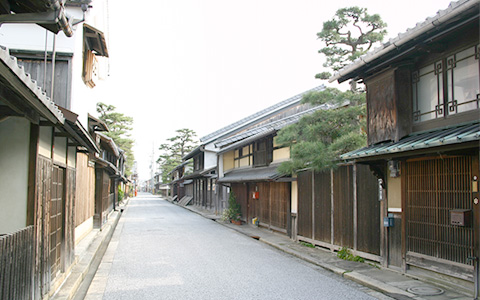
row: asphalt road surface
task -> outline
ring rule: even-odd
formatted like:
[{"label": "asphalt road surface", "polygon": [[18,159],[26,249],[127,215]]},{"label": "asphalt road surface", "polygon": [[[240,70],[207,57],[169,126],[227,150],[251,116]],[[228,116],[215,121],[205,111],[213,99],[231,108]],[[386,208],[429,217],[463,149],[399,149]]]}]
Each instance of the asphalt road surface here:
[{"label": "asphalt road surface", "polygon": [[131,200],[117,228],[118,232],[111,241],[116,246],[111,250],[109,267],[103,270],[104,285],[97,277],[94,281],[100,288],[105,300],[142,299],[375,299],[365,293],[365,288],[322,269],[279,251],[263,243],[241,234],[213,221],[151,195],[144,194]]}]

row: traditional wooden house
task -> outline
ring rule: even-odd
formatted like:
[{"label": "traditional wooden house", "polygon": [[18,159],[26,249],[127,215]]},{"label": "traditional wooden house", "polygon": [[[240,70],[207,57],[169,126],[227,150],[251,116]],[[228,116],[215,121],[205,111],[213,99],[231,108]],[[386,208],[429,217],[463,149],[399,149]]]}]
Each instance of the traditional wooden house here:
[{"label": "traditional wooden house", "polygon": [[[73,98],[81,99],[92,89],[85,85],[89,76],[94,79],[100,68],[97,57],[108,56],[103,33],[90,25],[81,23],[93,17],[90,0],[63,1],[57,0],[31,0],[19,1],[1,0],[0,5],[0,28],[3,64],[1,107],[2,126],[4,130],[2,145],[17,145],[8,150],[21,152],[6,154],[3,158],[14,158],[16,167],[12,166],[4,159],[1,168],[5,176],[10,173],[9,179],[2,182],[2,191],[12,191],[11,203],[4,207],[13,206],[13,211],[5,210],[10,216],[1,219],[6,223],[1,233],[7,233],[18,229],[25,222],[23,215],[27,216],[25,225],[32,225],[31,230],[35,235],[35,239],[26,237],[23,231],[7,235],[1,239],[9,250],[1,253],[17,261],[24,261],[19,255],[30,255],[18,251],[30,247],[28,242],[35,241],[33,248],[33,280],[17,265],[14,272],[10,263],[1,264],[2,285],[10,287],[1,291],[0,299],[25,299],[24,292],[32,298],[41,299],[54,292],[68,273],[74,259],[74,245],[77,241],[75,233],[81,238],[87,230],[78,227],[88,223],[89,202],[75,201],[79,191],[91,190],[92,177],[88,177],[89,172],[78,171],[77,167],[88,166],[87,154],[92,156],[99,151],[99,147],[80,123],[81,118],[86,122],[86,113],[95,103],[82,107],[86,101],[72,101]],[[15,131],[21,130],[23,139],[30,138],[28,148],[23,147],[26,141],[20,142],[10,127],[12,121],[16,122]],[[16,211],[22,205],[25,195],[27,200],[24,213]],[[81,116],[70,111],[81,107]],[[14,245],[14,241],[25,242],[22,246]],[[28,153],[27,157],[17,156],[21,153]],[[28,184],[28,191],[21,187]],[[28,182],[24,182],[23,177],[27,176]],[[21,177],[17,170],[23,170]],[[28,265],[32,262],[25,260]]]},{"label": "traditional wooden house", "polygon": [[255,222],[260,225],[289,235],[294,237],[295,219],[291,215],[292,211],[295,215],[297,208],[297,189],[296,178],[285,176],[277,171],[278,166],[283,162],[290,159],[290,148],[277,143],[275,136],[280,129],[296,122],[303,116],[319,109],[328,109],[328,105],[312,107],[298,103],[294,107],[279,114],[275,114],[269,119],[265,119],[255,126],[216,142],[215,146],[219,148],[218,157],[219,162],[218,173],[218,183],[230,188],[241,207],[243,221],[248,223]]},{"label": "traditional wooden house", "polygon": [[57,106],[48,98],[18,63],[15,57],[11,56],[8,50],[0,49],[0,148],[0,189],[3,195],[0,199],[2,209],[0,213],[0,249],[2,288],[0,297],[4,299],[23,299],[29,298],[40,299],[56,289],[74,260],[74,203],[76,183],[76,156],[78,150],[96,152],[96,147],[88,134],[72,112]]},{"label": "traditional wooden house", "polygon": [[108,221],[108,217],[116,207],[118,196],[118,188],[121,182],[126,183],[124,160],[124,151],[118,148],[113,139],[101,132],[109,132],[108,128],[104,122],[90,115],[89,116],[89,130],[100,150],[99,153],[95,153],[91,160],[95,163],[95,206],[93,218],[93,226],[100,228]]},{"label": "traditional wooden house", "polygon": [[192,198],[194,205],[215,211],[218,206],[216,194],[215,195],[216,179],[216,174],[217,156],[215,151],[213,151],[204,145],[201,145],[194,149],[190,153],[183,157],[184,162],[185,161],[191,160],[193,164],[193,170],[188,174],[183,176],[185,189],[185,196]]},{"label": "traditional wooden house", "polygon": [[184,181],[185,167],[188,163],[188,161],[186,161],[176,167],[168,174],[170,177],[170,183],[169,183],[171,194],[170,194],[172,201],[178,201],[182,199],[185,195],[185,188]]},{"label": "traditional wooden house", "polygon": [[387,42],[337,73],[331,79],[341,82],[351,79],[364,82],[367,90],[368,147],[342,155],[343,160],[369,166],[381,182],[381,215],[385,218],[381,236],[383,265],[410,273],[424,273],[431,270],[430,275],[446,278],[451,282],[463,283],[478,295],[479,288],[480,222],[479,194],[480,86],[479,0],[461,0],[450,4],[448,8]]},{"label": "traditional wooden house", "polygon": [[223,161],[217,157],[221,147],[216,143],[252,128],[275,120],[279,120],[283,118],[311,108],[308,104],[302,104],[301,101],[303,95],[309,92],[323,90],[325,86],[319,86],[303,93],[292,97],[257,112],[251,115],[200,138],[200,145],[182,159],[193,159],[193,173],[184,178],[186,180],[187,192],[192,190],[193,204],[216,213],[220,213],[227,207],[228,193],[228,188],[223,184],[217,182],[219,169]]}]

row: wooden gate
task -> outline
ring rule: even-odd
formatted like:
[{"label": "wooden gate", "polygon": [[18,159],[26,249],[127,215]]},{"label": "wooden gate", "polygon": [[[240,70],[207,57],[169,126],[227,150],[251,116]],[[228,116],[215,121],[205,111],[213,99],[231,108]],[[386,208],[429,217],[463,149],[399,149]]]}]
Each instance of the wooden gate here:
[{"label": "wooden gate", "polygon": [[[474,232],[473,223],[465,224],[466,226],[451,225],[451,210],[466,210],[469,214],[473,212],[471,181],[472,175],[472,158],[468,156],[458,156],[456,157],[446,157],[408,160],[405,169],[405,190],[407,210],[407,263],[424,267],[426,265],[433,266],[437,263],[445,263],[452,262],[465,265],[465,268],[454,264],[445,268],[465,275],[468,279],[472,279],[473,263],[469,258],[474,256]],[[425,264],[425,260],[431,261]]]}]

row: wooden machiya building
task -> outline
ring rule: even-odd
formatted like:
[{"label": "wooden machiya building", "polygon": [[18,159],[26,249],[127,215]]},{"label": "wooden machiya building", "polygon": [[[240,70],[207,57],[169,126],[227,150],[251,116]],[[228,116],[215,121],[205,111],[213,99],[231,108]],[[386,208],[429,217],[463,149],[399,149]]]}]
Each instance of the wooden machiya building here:
[{"label": "wooden machiya building", "polygon": [[182,158],[186,162],[190,160],[193,170],[184,175],[185,196],[191,198],[193,204],[213,212],[218,212],[218,206],[215,188],[217,183],[216,166],[217,159],[216,152],[208,150],[204,145],[198,147]]},{"label": "wooden machiya building", "polygon": [[219,158],[219,151],[226,146],[230,144],[230,138],[235,137],[242,137],[241,134],[246,132],[255,127],[263,126],[267,123],[284,118],[312,108],[307,104],[300,103],[304,94],[311,92],[323,90],[325,86],[319,86],[302,93],[294,96],[263,109],[200,138],[200,145],[190,153],[183,157],[184,161],[192,161],[193,165],[193,173],[183,176],[185,191],[185,196],[192,197],[192,201],[190,203],[208,210],[216,214],[221,214],[227,206],[229,187],[225,184],[218,182],[220,171],[222,169],[223,159]]},{"label": "wooden machiya building", "polygon": [[88,133],[78,121],[75,114],[54,104],[42,91],[18,63],[15,57],[11,56],[8,50],[0,49],[0,84],[2,88],[0,94],[0,190],[2,191],[0,217],[0,276],[2,283],[0,299],[41,299],[56,289],[74,261],[74,213],[76,181],[76,155],[79,150],[94,153],[97,149]]},{"label": "wooden machiya building", "polygon": [[342,82],[350,79],[364,82],[367,90],[367,113],[368,147],[342,155],[343,160],[363,167],[368,166],[381,181],[381,216],[385,218],[381,236],[382,259],[385,266],[416,274],[428,272],[432,275],[455,278],[448,281],[458,283],[479,295],[480,219],[479,187],[480,85],[479,0],[452,2],[449,7],[431,18],[386,43],[381,47],[340,71],[332,79]]},{"label": "wooden machiya building", "polygon": [[328,106],[319,106],[301,111],[288,116],[272,119],[240,133],[219,141],[215,144],[220,148],[219,155],[219,183],[229,187],[241,209],[243,221],[249,223],[257,219],[258,225],[293,236],[296,234],[295,216],[297,204],[297,185],[296,178],[285,176],[276,170],[282,162],[290,160],[290,148],[276,143],[276,133],[282,128],[297,121],[303,116],[319,109],[326,109]]}]

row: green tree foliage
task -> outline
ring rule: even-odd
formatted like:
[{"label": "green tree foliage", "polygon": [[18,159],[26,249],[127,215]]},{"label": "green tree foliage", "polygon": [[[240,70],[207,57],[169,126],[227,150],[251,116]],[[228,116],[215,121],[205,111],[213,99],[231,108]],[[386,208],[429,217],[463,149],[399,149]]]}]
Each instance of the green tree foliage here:
[{"label": "green tree foliage", "polygon": [[167,139],[166,143],[161,144],[159,147],[161,153],[157,161],[160,165],[162,177],[164,183],[169,181],[168,174],[176,167],[182,163],[182,158],[194,149],[195,149],[197,143],[195,139],[196,135],[195,131],[185,128],[176,130],[176,135],[173,137]]},{"label": "green tree foliage", "polygon": [[131,137],[131,132],[133,128],[133,118],[125,115],[122,113],[116,112],[116,107],[112,105],[108,105],[101,102],[96,104],[96,109],[99,115],[99,119],[106,123],[106,124],[110,132],[104,133],[108,136],[113,139],[116,145],[121,149],[125,151],[126,176],[130,175],[134,160],[134,154],[132,149],[134,141]]},{"label": "green tree foliage", "polygon": [[[354,7],[340,8],[331,20],[324,22],[322,31],[317,34],[318,38],[325,43],[326,47],[319,50],[319,53],[323,53],[326,57],[326,61],[323,66],[330,68],[334,71],[338,71],[345,66],[370,50],[375,43],[382,41],[387,32],[385,28],[387,25],[378,14],[369,15],[366,8]],[[328,72],[323,72],[316,75],[317,78],[323,79],[327,79],[332,75]]]},{"label": "green tree foliage", "polygon": [[366,121],[365,94],[355,93],[350,91],[342,92],[334,88],[329,88],[320,92],[312,92],[304,96],[303,103],[309,103],[315,106],[323,104],[329,104],[331,109],[319,110],[312,114],[303,117],[296,123],[286,127],[278,132],[277,142],[286,146],[290,146],[291,152],[291,160],[283,163],[279,166],[279,171],[285,174],[291,174],[300,169],[310,167],[317,171],[328,169],[334,166],[339,155],[348,152],[366,145]]}]

